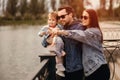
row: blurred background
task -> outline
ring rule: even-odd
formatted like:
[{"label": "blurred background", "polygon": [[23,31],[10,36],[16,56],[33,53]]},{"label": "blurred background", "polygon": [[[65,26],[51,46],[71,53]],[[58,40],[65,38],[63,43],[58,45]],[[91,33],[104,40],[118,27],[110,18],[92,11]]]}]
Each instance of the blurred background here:
[{"label": "blurred background", "polygon": [[[98,14],[99,19],[102,30],[107,29],[108,32],[112,32],[108,30],[110,29],[114,32],[117,32],[112,30],[116,29],[119,33],[120,31],[120,0],[0,0],[0,80],[27,80],[27,77],[31,75],[29,74],[34,71],[40,62],[39,61],[39,54],[44,53],[48,53],[48,51],[44,48],[41,45],[41,40],[42,40],[37,34],[42,26],[46,24],[47,18],[47,14],[52,11],[57,10],[60,5],[68,4],[72,6],[75,10],[77,19],[78,18],[80,18],[82,11],[87,8],[92,8],[96,10]],[[116,80],[120,80],[120,77],[119,79],[117,78]],[[120,70],[116,70],[119,71],[120,74]],[[33,75],[32,75],[33,77],[35,76]]]},{"label": "blurred background", "polygon": [[[120,0],[0,0],[0,25],[9,23],[10,24],[9,20],[16,21],[16,20],[20,22],[20,21],[24,23],[26,23],[23,21],[30,20],[41,20],[42,18],[42,23],[45,18],[46,18],[46,14],[51,11],[56,10],[57,10],[60,5],[67,4],[71,5],[75,10],[77,18],[79,18],[81,15],[82,11],[86,8],[92,8],[96,10],[100,19],[104,20],[108,19],[106,20],[111,20],[115,19],[116,20],[120,20]],[[40,21],[39,23],[41,24]],[[35,24],[35,21],[34,22]]]}]

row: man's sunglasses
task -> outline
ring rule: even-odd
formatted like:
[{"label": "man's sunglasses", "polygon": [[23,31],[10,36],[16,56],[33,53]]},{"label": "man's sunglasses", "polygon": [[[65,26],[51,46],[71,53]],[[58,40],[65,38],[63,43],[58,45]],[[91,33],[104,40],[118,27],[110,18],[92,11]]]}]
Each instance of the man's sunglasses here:
[{"label": "man's sunglasses", "polygon": [[62,18],[63,19],[67,16],[65,15],[69,15],[67,14],[63,15],[57,17],[58,20]]},{"label": "man's sunglasses", "polygon": [[87,20],[89,17],[87,16],[81,16],[81,19]]}]

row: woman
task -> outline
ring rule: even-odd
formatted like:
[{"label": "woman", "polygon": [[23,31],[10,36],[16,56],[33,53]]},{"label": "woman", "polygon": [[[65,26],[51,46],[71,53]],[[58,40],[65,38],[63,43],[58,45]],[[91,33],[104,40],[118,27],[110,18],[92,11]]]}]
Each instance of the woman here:
[{"label": "woman", "polygon": [[84,30],[86,31],[78,30],[57,30],[51,31],[55,34],[66,36],[66,37],[74,39],[83,43],[83,49],[82,60],[84,71],[85,76],[85,80],[109,80],[110,76],[110,70],[108,66],[107,62],[103,53],[103,49],[102,44],[103,40],[103,36],[99,26],[98,20],[96,12],[92,9],[87,9],[83,11],[81,19],[82,21],[82,23],[86,29]]}]

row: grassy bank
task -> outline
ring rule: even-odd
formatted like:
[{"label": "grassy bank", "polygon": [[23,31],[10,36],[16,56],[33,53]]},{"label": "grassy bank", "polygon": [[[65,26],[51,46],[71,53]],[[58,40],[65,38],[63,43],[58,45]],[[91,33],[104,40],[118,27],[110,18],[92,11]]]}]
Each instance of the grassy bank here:
[{"label": "grassy bank", "polygon": [[45,24],[46,23],[46,19],[41,19],[43,20],[0,20],[0,26],[3,25],[1,26],[6,25],[38,25]]},{"label": "grassy bank", "polygon": [[[0,19],[0,26],[11,25],[39,25],[46,24],[47,23],[47,19],[45,18],[43,19],[38,19],[32,20],[34,19],[28,20],[8,20]],[[120,20],[116,19],[108,19],[110,20],[101,18],[99,20],[100,22],[104,22],[112,24],[120,25]]]}]

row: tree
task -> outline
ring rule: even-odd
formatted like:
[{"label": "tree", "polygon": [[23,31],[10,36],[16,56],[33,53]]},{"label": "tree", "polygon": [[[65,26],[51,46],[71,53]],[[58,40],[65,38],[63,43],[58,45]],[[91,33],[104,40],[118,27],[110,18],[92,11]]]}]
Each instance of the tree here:
[{"label": "tree", "polygon": [[98,9],[98,13],[99,17],[107,17],[108,15],[108,13],[106,9],[106,0],[100,0],[100,9]]},{"label": "tree", "polygon": [[27,11],[28,10],[27,5],[27,1],[25,0],[21,0],[20,3],[20,11],[23,16]]},{"label": "tree", "polygon": [[52,0],[51,3],[53,10],[55,10],[55,0]]},{"label": "tree", "polygon": [[7,3],[6,12],[7,10],[8,14],[13,15],[11,16],[15,16],[17,9],[16,7],[18,0],[8,0]]},{"label": "tree", "polygon": [[35,16],[38,12],[38,0],[31,0],[30,4],[29,8],[30,6],[30,13],[31,13]]},{"label": "tree", "polygon": [[106,0],[100,0],[100,9],[101,9],[105,10]]},{"label": "tree", "polygon": [[69,2],[68,3],[74,8],[76,15],[77,19],[78,17],[79,19],[82,14],[83,9],[84,11],[83,0],[68,0]]},{"label": "tree", "polygon": [[109,0],[109,4],[110,4],[108,11],[109,16],[113,16],[113,0]]},{"label": "tree", "polygon": [[42,14],[46,12],[45,11],[44,6],[45,8],[44,1],[46,0],[40,0],[38,3],[38,14]]}]

